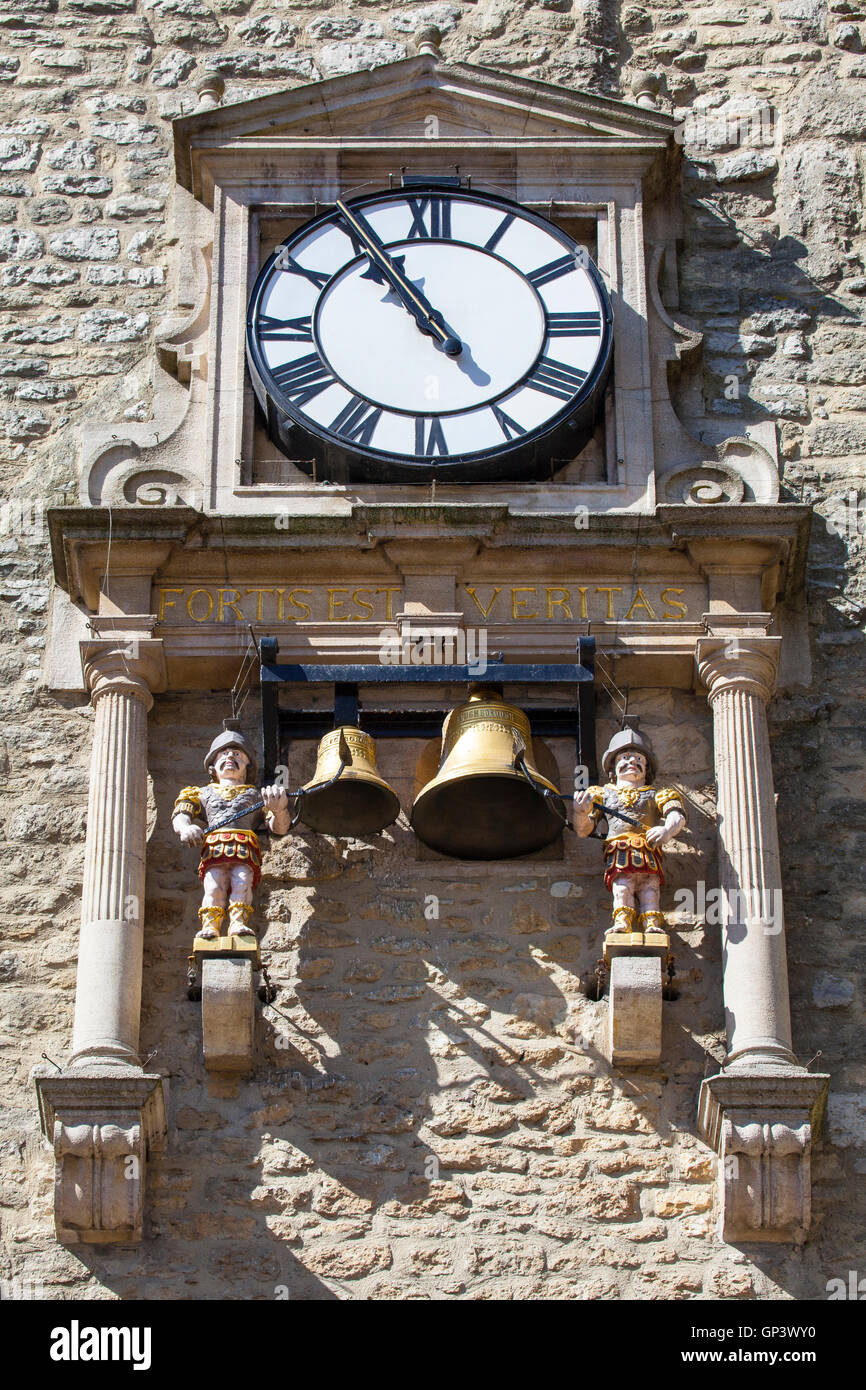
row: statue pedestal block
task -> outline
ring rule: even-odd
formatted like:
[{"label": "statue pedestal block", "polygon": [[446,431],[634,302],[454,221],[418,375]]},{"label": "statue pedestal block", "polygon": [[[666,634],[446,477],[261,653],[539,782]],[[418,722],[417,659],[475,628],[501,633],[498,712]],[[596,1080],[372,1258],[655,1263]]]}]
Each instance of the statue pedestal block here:
[{"label": "statue pedestal block", "polygon": [[197,967],[201,970],[204,959],[222,959],[235,958],[249,960],[256,971],[261,968],[260,951],[258,940],[252,936],[225,935],[211,940],[197,935],[194,940],[192,953]]},{"label": "statue pedestal block", "polygon": [[609,969],[612,961],[619,956],[657,956],[666,961],[670,951],[670,936],[666,933],[616,932],[608,931],[604,939],[604,962]]},{"label": "statue pedestal block", "polygon": [[610,933],[605,936],[604,957],[610,971],[608,1053],[610,1063],[620,1066],[655,1064],[661,1058],[663,963],[669,953],[670,939],[665,933]]},{"label": "statue pedestal block", "polygon": [[201,977],[202,1030],[204,1063],[208,1072],[229,1073],[247,1073],[253,1069],[254,1032],[254,1007],[253,978],[260,965],[259,945],[254,937],[227,936],[212,940],[195,937],[193,952]]}]

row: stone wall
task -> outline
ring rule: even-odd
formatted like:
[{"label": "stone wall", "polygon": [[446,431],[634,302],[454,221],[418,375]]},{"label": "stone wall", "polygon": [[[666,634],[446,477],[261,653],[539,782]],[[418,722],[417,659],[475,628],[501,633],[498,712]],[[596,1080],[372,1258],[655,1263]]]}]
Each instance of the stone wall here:
[{"label": "stone wall", "polygon": [[[49,1297],[534,1297],[823,1298],[827,1279],[866,1269],[863,936],[862,860],[866,765],[862,726],[866,414],[862,200],[866,10],[847,0],[787,0],[765,5],[548,0],[543,4],[278,4],[183,0],[0,0],[0,428],[3,438],[2,604],[4,917],[0,957],[4,1280],[32,1282]],[[211,69],[224,75],[228,102],[404,56],[421,22],[443,29],[443,55],[622,96],[648,83],[684,121],[686,222],[680,269],[681,308],[707,336],[703,360],[675,384],[682,417],[714,414],[734,432],[739,419],[776,419],[784,463],[783,496],[816,503],[808,592],[814,683],[783,694],[771,709],[785,873],[796,1053],[833,1073],[830,1140],[815,1161],[814,1234],[804,1251],[727,1249],[712,1234],[713,1157],[695,1135],[697,1084],[719,1054],[722,1022],[718,930],[683,917],[676,951],[681,997],[665,1006],[665,1064],[629,1077],[611,1071],[600,1054],[605,1008],[581,994],[607,912],[595,845],[567,844],[563,858],[497,865],[486,874],[420,859],[406,830],[346,849],[306,836],[272,851],[261,899],[278,998],[260,1021],[263,1071],[233,1097],[210,1092],[198,1057],[198,1010],[184,998],[184,958],[194,920],[194,869],[168,830],[169,802],[226,710],[222,699],[158,697],[151,719],[153,805],[142,1048],[172,1081],[172,1144],[151,1170],[151,1236],[141,1249],[66,1252],[53,1241],[51,1156],[39,1138],[30,1071],[44,1053],[62,1065],[69,1047],[92,712],[78,700],[51,697],[42,674],[51,568],[40,508],[76,499],[77,429],[88,420],[150,419],[154,331],[170,303],[164,211],[171,187],[170,118],[195,109],[194,83]],[[668,768],[697,790],[711,781],[710,718],[699,699],[646,691],[635,703]],[[714,882],[710,822],[692,812],[693,836],[673,862],[666,902],[678,883]],[[382,769],[410,802],[410,749],[383,744]],[[424,916],[428,894],[439,898],[439,918]]]}]

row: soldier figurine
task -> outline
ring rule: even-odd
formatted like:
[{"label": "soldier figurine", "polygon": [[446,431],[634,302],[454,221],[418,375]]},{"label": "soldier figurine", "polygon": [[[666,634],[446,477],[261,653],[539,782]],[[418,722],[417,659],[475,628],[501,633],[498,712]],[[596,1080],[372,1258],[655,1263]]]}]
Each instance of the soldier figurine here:
[{"label": "soldier figurine", "polygon": [[[253,749],[242,733],[227,729],[214,740],[204,762],[211,784],[201,787],[185,787],[179,794],[173,809],[172,826],[184,844],[202,846],[199,873],[204,892],[199,914],[201,925],[198,936],[212,940],[222,935],[256,936],[248,921],[253,913],[253,892],[261,876],[261,848],[255,828],[264,822],[272,835],[284,835],[291,828],[286,790],[275,786],[258,789],[254,784],[257,769]],[[211,828],[249,807],[250,809],[223,828]],[[228,932],[224,932],[228,906]]]},{"label": "soldier figurine", "polygon": [[582,838],[592,834],[602,817],[607,825],[604,857],[606,886],[613,894],[613,932],[665,933],[665,923],[660,907],[660,892],[663,881],[661,847],[677,836],[686,824],[683,799],[679,791],[652,786],[656,771],[650,742],[642,733],[626,728],[614,736],[603,756],[602,769],[609,778],[612,771],[615,781],[602,787],[593,785],[575,797],[575,829]]}]

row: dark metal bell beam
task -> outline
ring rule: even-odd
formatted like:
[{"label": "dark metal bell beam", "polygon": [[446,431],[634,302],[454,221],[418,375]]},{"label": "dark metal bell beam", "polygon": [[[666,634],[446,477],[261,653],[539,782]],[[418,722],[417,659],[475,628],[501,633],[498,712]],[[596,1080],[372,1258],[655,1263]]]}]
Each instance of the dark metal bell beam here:
[{"label": "dark metal bell beam", "polygon": [[261,682],[324,684],[332,683],[366,685],[397,684],[440,684],[467,683],[483,685],[494,684],[566,684],[594,681],[594,674],[590,667],[565,662],[561,664],[487,663],[482,677],[473,667],[466,665],[392,665],[324,665],[266,664],[262,661]]},{"label": "dark metal bell beam", "polygon": [[[575,737],[577,762],[587,767],[591,781],[596,779],[594,700],[594,638],[582,635],[578,640],[578,663],[530,663],[488,662],[482,676],[470,665],[358,664],[290,664],[277,662],[278,646],[275,637],[260,638],[263,768],[266,782],[273,777],[283,739],[320,738],[335,726],[360,724],[359,686],[480,684],[492,686],[519,685],[542,686],[575,685],[576,705],[564,708],[520,706],[530,719],[532,732],[542,737]],[[443,710],[384,710],[379,708],[363,710],[363,728],[374,737],[432,738],[441,732]],[[317,710],[280,710],[278,693],[282,685],[323,685],[334,686],[333,714]]]}]

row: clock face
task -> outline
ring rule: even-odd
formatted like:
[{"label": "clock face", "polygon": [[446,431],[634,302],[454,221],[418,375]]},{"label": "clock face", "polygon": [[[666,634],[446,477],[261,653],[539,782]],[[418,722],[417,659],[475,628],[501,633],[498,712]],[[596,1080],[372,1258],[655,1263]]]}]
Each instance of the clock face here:
[{"label": "clock face", "polygon": [[544,477],[573,458],[592,434],[611,363],[611,310],[604,286],[585,249],[544,219],[500,197],[431,185],[370,195],[344,203],[299,229],[271,256],[258,277],[248,314],[247,357],[254,388],[276,444],[308,471],[316,460],[316,477],[347,481],[470,481]]}]

